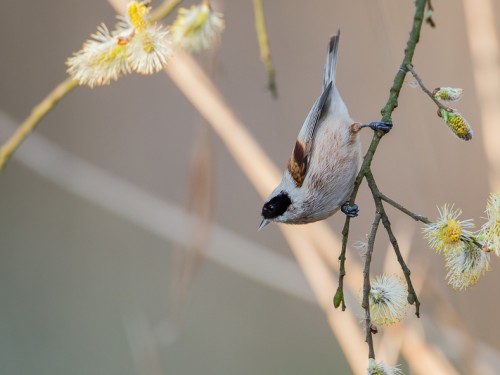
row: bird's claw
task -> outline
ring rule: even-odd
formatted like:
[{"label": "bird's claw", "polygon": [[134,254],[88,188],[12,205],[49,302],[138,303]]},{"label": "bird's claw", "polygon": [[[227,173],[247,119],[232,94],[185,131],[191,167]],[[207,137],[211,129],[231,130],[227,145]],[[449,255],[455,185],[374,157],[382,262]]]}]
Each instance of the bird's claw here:
[{"label": "bird's claw", "polygon": [[350,204],[347,202],[341,206],[341,211],[347,216],[351,218],[357,217],[359,212],[359,207],[355,204]]},{"label": "bird's claw", "polygon": [[371,123],[367,125],[373,130],[375,131],[379,131],[385,134],[389,132],[392,128],[393,126],[392,122],[371,122]]}]

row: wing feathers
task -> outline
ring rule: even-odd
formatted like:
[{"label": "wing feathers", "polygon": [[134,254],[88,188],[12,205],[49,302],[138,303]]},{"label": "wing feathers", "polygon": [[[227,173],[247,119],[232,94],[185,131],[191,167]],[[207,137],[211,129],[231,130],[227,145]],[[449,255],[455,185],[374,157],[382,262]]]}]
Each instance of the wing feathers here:
[{"label": "wing feathers", "polygon": [[304,133],[301,131],[298,138],[303,138],[302,140],[306,146],[306,154],[310,151],[313,139],[318,126],[320,122],[321,116],[325,108],[327,101],[332,90],[332,82],[330,82],[320,96],[316,101],[310,111],[303,125]]},{"label": "wing feathers", "polygon": [[313,145],[313,141],[316,130],[320,123],[321,117],[326,107],[329,95],[332,90],[332,83],[330,82],[329,84],[315,103],[308,116],[302,128],[306,130],[305,134],[299,134],[299,139],[296,141],[294,149],[288,164],[288,170],[296,183],[297,187],[301,187],[306,175],[308,165],[307,161]]},{"label": "wing feathers", "polygon": [[301,187],[307,173],[309,156],[312,150],[315,135],[321,123],[322,116],[327,108],[332,99],[329,100],[330,96],[334,94],[335,75],[337,56],[340,37],[340,29],[337,34],[330,39],[328,46],[324,70],[323,85],[323,91],[312,107],[303,125],[288,164],[288,169],[295,182],[297,187]]}]

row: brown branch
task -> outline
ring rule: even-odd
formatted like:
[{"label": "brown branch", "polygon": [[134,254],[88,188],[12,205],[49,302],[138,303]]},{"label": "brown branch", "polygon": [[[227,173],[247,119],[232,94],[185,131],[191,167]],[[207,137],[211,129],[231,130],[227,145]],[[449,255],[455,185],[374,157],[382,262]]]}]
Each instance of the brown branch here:
[{"label": "brown branch", "polygon": [[369,353],[369,358],[375,359],[375,355],[372,335],[371,326],[370,307],[369,296],[371,288],[370,279],[370,269],[375,239],[381,217],[380,213],[377,211],[375,215],[368,241],[367,252],[366,250],[363,274],[364,275],[363,282],[363,289],[362,306],[365,311],[365,340],[368,345]]},{"label": "brown branch", "polygon": [[338,259],[340,263],[339,268],[339,278],[338,287],[336,293],[334,297],[334,307],[338,308],[341,304],[343,312],[346,308],[343,291],[344,279],[346,273],[345,268],[346,253],[349,231],[350,217],[346,215],[346,219],[342,233],[342,246],[341,253]]},{"label": "brown branch", "polygon": [[412,218],[416,221],[418,221],[422,222],[426,224],[430,224],[431,222],[428,218],[414,213],[406,208],[400,204],[391,199],[382,193],[383,192],[378,191],[378,195],[380,199],[388,203],[395,208],[406,214],[408,216]]},{"label": "brown branch", "polygon": [[397,240],[392,230],[390,221],[386,213],[380,196],[380,192],[375,182],[375,180],[370,170],[367,175],[366,178],[376,204],[377,212],[380,213],[382,222],[389,236],[390,241],[392,245],[398,261],[403,271],[406,280],[408,291],[407,299],[409,304],[415,304],[416,311],[415,313],[417,317],[420,317],[420,303],[416,294],[410,277],[411,271],[407,266],[401,254]]}]

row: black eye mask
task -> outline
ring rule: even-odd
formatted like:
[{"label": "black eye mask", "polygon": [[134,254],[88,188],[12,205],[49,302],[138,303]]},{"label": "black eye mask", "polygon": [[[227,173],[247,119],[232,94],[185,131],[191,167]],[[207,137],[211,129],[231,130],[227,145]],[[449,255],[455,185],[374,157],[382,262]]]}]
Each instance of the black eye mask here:
[{"label": "black eye mask", "polygon": [[283,214],[291,204],[291,200],[286,192],[281,192],[280,194],[274,197],[269,201],[265,203],[262,209],[262,216],[266,219],[272,219],[277,217]]}]

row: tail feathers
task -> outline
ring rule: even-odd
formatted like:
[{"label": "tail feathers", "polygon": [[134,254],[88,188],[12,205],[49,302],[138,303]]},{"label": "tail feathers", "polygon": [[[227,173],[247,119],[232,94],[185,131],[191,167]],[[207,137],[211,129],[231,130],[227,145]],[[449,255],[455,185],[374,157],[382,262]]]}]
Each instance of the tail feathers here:
[{"label": "tail feathers", "polygon": [[323,89],[324,91],[331,81],[335,85],[336,66],[337,60],[338,50],[340,39],[340,28],[336,35],[332,36],[329,41],[324,70]]}]

